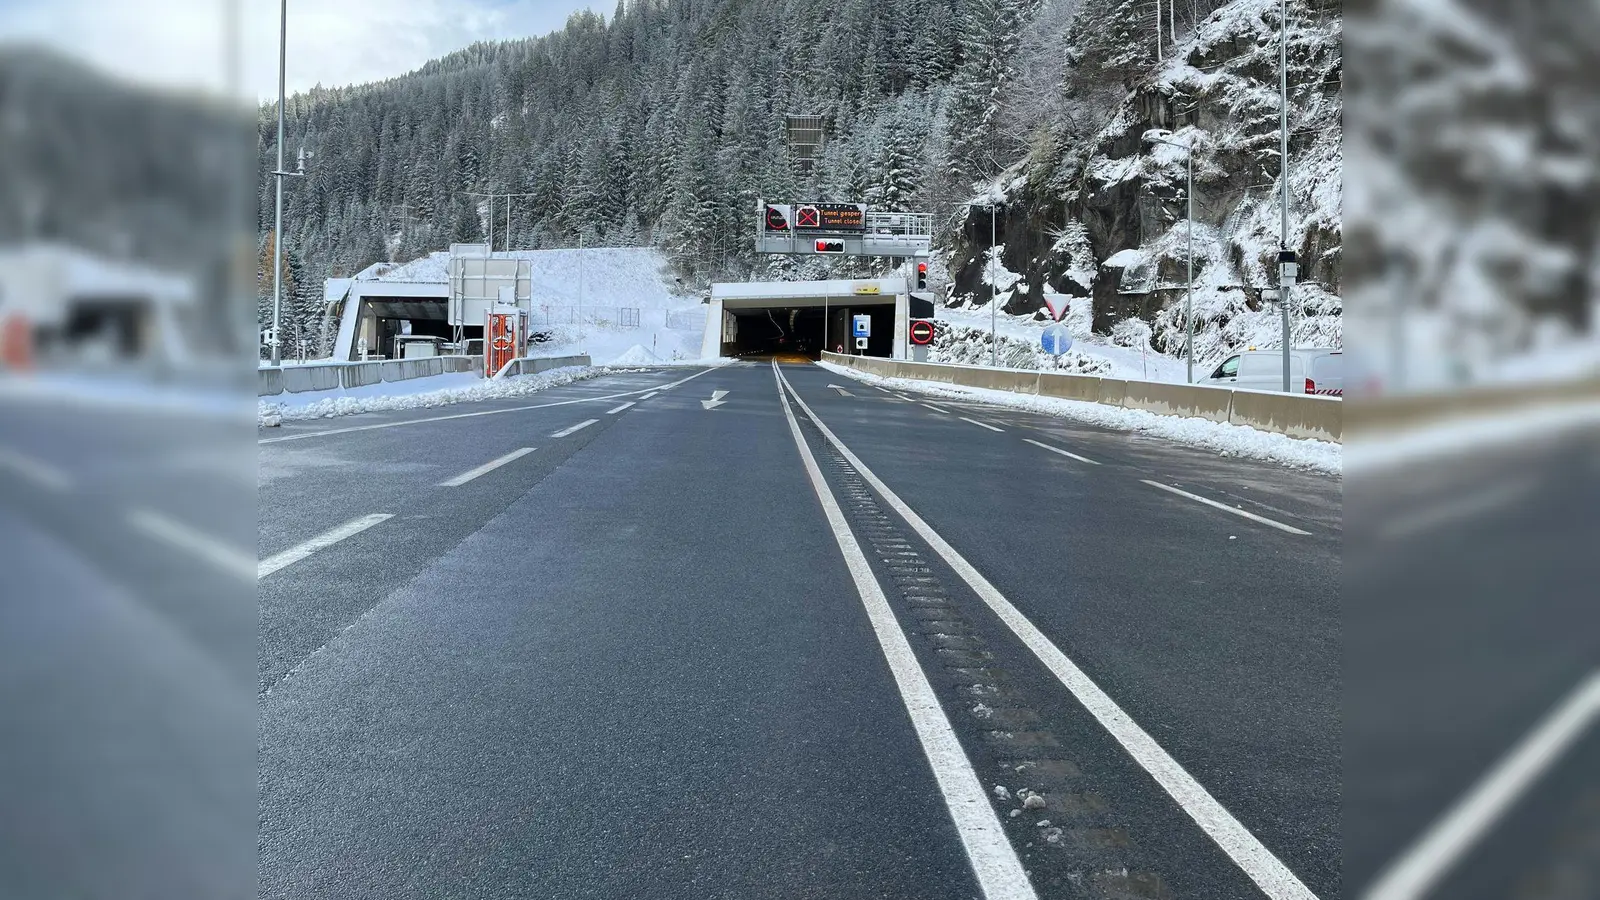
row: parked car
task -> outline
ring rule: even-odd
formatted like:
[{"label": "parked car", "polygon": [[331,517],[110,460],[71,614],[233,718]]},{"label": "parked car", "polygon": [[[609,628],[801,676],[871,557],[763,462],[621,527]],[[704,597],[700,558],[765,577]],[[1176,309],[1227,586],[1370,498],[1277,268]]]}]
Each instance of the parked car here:
[{"label": "parked car", "polygon": [[[1261,351],[1251,349],[1226,358],[1210,375],[1198,380],[1200,384],[1252,390],[1282,391],[1282,352],[1277,350]],[[1297,348],[1290,351],[1291,374],[1290,392],[1342,397],[1344,384],[1344,363],[1342,350],[1327,348]]]}]

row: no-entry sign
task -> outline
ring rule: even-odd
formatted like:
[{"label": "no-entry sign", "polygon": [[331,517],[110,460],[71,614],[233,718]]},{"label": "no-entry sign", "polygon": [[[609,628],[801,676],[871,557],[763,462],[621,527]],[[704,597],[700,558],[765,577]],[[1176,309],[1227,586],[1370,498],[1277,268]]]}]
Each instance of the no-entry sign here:
[{"label": "no-entry sign", "polygon": [[924,345],[931,343],[934,337],[935,330],[932,322],[925,320],[917,320],[910,323],[910,339],[913,344]]}]

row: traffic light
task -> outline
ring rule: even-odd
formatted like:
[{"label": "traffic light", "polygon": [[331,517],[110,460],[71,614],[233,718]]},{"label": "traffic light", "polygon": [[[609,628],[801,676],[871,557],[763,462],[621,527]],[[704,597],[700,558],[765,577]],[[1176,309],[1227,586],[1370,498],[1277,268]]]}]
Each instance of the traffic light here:
[{"label": "traffic light", "polygon": [[927,286],[927,278],[928,264],[925,262],[917,262],[916,289],[921,290],[925,290]]},{"label": "traffic light", "polygon": [[841,254],[845,252],[844,242],[839,240],[819,240],[815,240],[815,252],[819,254]]}]

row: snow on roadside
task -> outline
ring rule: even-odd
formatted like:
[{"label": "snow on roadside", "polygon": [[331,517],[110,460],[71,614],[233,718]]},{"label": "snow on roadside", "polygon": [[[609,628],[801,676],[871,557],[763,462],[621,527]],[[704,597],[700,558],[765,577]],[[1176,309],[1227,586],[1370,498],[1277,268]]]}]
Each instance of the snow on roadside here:
[{"label": "snow on roadside", "polygon": [[[300,401],[261,397],[258,404],[258,425],[272,427],[284,421],[300,421],[376,412],[429,408],[476,401],[518,398],[619,370],[595,367],[565,367],[534,375],[518,376],[494,380],[467,375],[474,383],[440,388],[435,385],[410,385],[406,382],[383,383],[389,392],[359,396],[342,395],[307,398]],[[426,383],[433,378],[412,379]],[[326,395],[335,392],[313,392]]]},{"label": "snow on roadside", "polygon": [[830,371],[871,384],[902,391],[910,390],[933,396],[978,401],[1081,422],[1110,429],[1136,432],[1214,451],[1220,456],[1259,459],[1291,467],[1335,474],[1342,473],[1342,445],[1324,441],[1298,439],[1245,426],[1188,417],[1170,416],[1094,403],[899,378],[885,378],[827,362],[818,364]]}]

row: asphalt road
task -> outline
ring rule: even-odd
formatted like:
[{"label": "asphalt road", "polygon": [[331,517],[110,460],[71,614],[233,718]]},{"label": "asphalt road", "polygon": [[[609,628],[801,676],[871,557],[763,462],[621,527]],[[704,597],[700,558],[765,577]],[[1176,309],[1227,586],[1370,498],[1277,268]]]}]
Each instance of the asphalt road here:
[{"label": "asphalt road", "polygon": [[[1347,512],[1354,536],[1346,554],[1347,734],[1345,762],[1346,872],[1352,886],[1365,888],[1398,863],[1432,859],[1423,896],[1441,898],[1571,898],[1600,896],[1600,682],[1600,591],[1600,430],[1592,426],[1553,434],[1528,433],[1495,448],[1466,448],[1446,456],[1352,473]],[[1561,751],[1544,753],[1493,814],[1451,818],[1521,745],[1557,733],[1550,728],[1564,706],[1581,714]],[[1438,854],[1419,853],[1425,840],[1451,831],[1446,822],[1474,824],[1470,836],[1442,843]],[[1592,686],[1583,704],[1581,684]]]},{"label": "asphalt road", "polygon": [[[808,366],[787,366],[793,426],[770,365],[739,364],[594,379],[508,403],[339,419],[261,431],[259,556],[281,567],[259,578],[259,895],[263,897],[984,897],[1219,897],[1340,895],[1340,482],[1046,418],[956,404],[945,414]],[[807,409],[938,536],[949,555],[917,532],[824,436]],[[1019,627],[967,580],[975,569],[1026,622]],[[798,431],[839,514],[830,520],[794,438]],[[1132,751],[1104,698],[1151,744]],[[1048,647],[1063,653],[1089,683],[1064,681]],[[1213,838],[1195,820],[1217,809],[1229,820]],[[1195,496],[1253,513],[1256,520],[1207,505]]]},{"label": "asphalt road", "polygon": [[251,896],[255,887],[239,875],[252,867],[256,804],[251,670],[256,635],[250,547],[255,505],[249,398],[239,398],[236,415],[208,415],[6,396],[0,401],[0,806],[0,895],[12,897],[154,898]]}]

